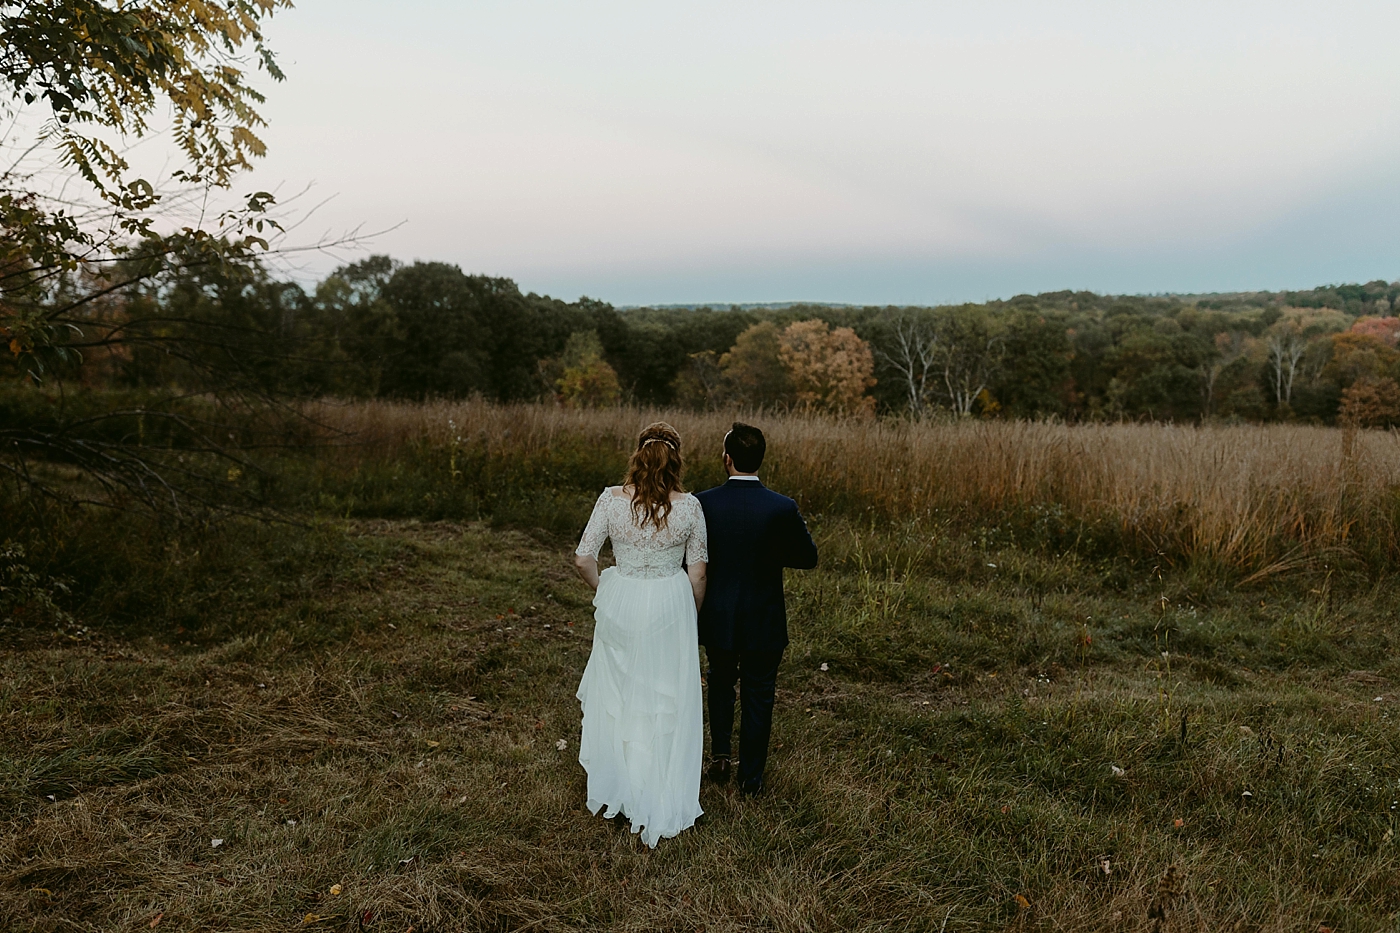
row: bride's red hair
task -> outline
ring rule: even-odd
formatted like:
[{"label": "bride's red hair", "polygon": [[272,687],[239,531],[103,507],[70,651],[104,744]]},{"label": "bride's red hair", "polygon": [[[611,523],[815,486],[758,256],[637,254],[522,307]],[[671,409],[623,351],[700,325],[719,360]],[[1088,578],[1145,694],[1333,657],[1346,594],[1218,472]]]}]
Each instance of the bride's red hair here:
[{"label": "bride's red hair", "polygon": [[683,491],[681,480],[683,465],[680,434],[666,422],[656,422],[643,429],[638,439],[638,446],[630,457],[624,484],[633,490],[631,509],[638,526],[652,525],[659,530],[666,526],[672,508],[671,493]]}]

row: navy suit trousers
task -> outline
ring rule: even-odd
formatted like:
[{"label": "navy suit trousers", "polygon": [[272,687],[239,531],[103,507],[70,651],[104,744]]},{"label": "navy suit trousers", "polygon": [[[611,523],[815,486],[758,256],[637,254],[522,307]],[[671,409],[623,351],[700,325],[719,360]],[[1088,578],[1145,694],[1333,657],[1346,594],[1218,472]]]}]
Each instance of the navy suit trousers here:
[{"label": "navy suit trousers", "polygon": [[731,756],[736,683],[740,685],[741,720],[739,766],[737,776],[740,791],[754,793],[761,789],[770,737],[775,696],[776,675],[782,658],[783,650],[738,652],[706,647],[709,662],[708,687],[712,756]]}]

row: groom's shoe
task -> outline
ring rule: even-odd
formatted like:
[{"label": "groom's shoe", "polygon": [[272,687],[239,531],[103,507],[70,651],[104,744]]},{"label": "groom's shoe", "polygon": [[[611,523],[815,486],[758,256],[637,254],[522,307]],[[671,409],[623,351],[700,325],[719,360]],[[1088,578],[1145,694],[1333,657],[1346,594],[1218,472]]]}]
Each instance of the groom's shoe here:
[{"label": "groom's shoe", "polygon": [[731,773],[731,761],[729,756],[716,756],[707,770],[707,777],[714,783],[723,785],[729,781]]}]

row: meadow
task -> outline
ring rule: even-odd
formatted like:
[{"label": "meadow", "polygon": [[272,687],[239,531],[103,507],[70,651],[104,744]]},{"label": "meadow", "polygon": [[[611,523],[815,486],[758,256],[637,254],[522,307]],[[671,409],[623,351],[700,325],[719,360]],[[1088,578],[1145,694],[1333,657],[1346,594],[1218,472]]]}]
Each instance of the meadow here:
[{"label": "meadow", "polygon": [[36,589],[50,588],[58,613],[30,599],[5,623],[0,688],[0,928],[22,930],[925,930],[1382,931],[1400,922],[1400,749],[1395,622],[1400,443],[1392,433],[1289,425],[1204,427],[829,419],[754,415],[771,443],[764,480],[801,503],[823,556],[818,571],[788,574],[793,640],[780,675],[770,789],[756,801],[704,784],[700,824],[654,851],[584,810],[575,691],[592,629],[588,590],[572,576],[567,555],[599,489],[617,480],[638,427],[663,416],[685,436],[692,489],[719,482],[718,446],[732,416],[628,409],[570,411],[544,405],[324,403],[309,408],[318,446],[237,478],[292,520],[166,527],[130,514],[5,500],[10,535]]}]

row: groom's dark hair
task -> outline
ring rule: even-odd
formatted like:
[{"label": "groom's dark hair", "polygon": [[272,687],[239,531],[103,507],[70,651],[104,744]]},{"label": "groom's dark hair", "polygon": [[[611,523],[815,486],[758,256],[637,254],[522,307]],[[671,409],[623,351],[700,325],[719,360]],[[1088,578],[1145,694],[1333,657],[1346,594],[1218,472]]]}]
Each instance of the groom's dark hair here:
[{"label": "groom's dark hair", "polygon": [[763,433],[759,428],[735,421],[724,442],[724,452],[729,455],[735,469],[742,473],[756,473],[761,466],[766,450],[766,443]]}]

